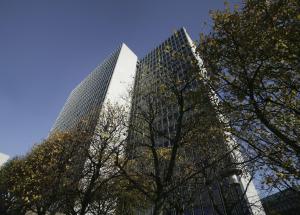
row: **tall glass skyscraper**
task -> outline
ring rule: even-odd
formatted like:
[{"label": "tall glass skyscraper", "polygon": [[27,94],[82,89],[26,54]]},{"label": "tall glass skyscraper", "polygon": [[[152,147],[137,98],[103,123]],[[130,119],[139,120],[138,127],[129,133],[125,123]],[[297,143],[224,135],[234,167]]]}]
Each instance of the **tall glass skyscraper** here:
[{"label": "tall glass skyscraper", "polygon": [[[98,66],[71,92],[54,125],[51,132],[61,131],[59,132],[71,131],[79,127],[83,127],[91,132],[95,131],[101,110],[104,104],[109,101],[114,102],[118,102],[122,101],[121,97],[125,95],[129,85],[134,86],[131,108],[131,124],[138,123],[135,114],[141,106],[147,106],[147,100],[151,100],[152,104],[156,105],[158,117],[154,121],[155,127],[163,135],[158,135],[155,140],[158,147],[165,148],[172,147],[171,137],[174,136],[176,129],[176,121],[179,115],[179,108],[169,99],[159,100],[157,91],[164,91],[166,79],[170,74],[178,79],[178,84],[189,79],[189,71],[196,66],[191,64],[191,62],[197,63],[201,78],[196,78],[190,82],[188,87],[190,91],[202,90],[202,96],[205,101],[208,108],[208,113],[211,117],[210,119],[217,123],[222,117],[217,115],[214,109],[215,105],[212,92],[204,88],[203,80],[207,77],[205,70],[201,68],[202,61],[196,53],[191,39],[184,28],[176,32],[150,52],[143,58],[138,61],[137,56],[124,44],[115,50],[103,63]],[[198,196],[195,200],[192,214],[203,214],[212,215],[216,213],[214,204],[216,204],[222,214],[226,214],[226,205],[225,199],[221,196],[223,191],[229,192],[231,196],[230,200],[242,197],[242,200],[233,209],[231,214],[237,215],[242,214],[264,214],[263,210],[259,211],[255,209],[262,207],[255,188],[252,182],[248,183],[249,179],[236,173],[239,171],[229,171],[226,182],[228,186],[224,187],[217,183],[212,184],[214,196],[219,200],[215,203],[209,200],[207,192],[199,192]],[[129,144],[143,142],[143,135],[136,135],[134,131],[129,130]],[[222,151],[228,149],[232,143],[219,136],[219,147]],[[195,113],[191,112],[186,115],[185,120],[186,124],[194,118]],[[192,149],[189,153],[185,153],[185,157],[189,157],[197,158],[201,154],[195,154]],[[226,162],[232,162],[234,155],[230,155]],[[174,58],[173,54],[181,56],[179,58]],[[141,125],[140,129],[144,129]],[[188,189],[182,192],[187,192]]]},{"label": "tall glass skyscraper", "polygon": [[[130,145],[133,149],[129,154],[137,150],[143,150],[143,146],[136,150],[138,144],[147,145],[151,145],[149,138],[144,137],[150,134],[140,132],[144,125],[149,131],[149,125],[147,121],[143,126],[139,117],[146,112],[150,111],[148,118],[144,121],[152,120],[152,126],[154,141],[158,148],[172,148],[174,139],[178,128],[176,124],[179,116],[179,109],[178,100],[172,98],[171,94],[182,93],[187,93],[200,92],[200,96],[203,103],[198,104],[198,109],[205,110],[205,117],[197,117],[197,108],[193,108],[194,98],[188,99],[184,101],[186,109],[191,108],[185,115],[183,120],[186,124],[188,129],[192,124],[209,128],[206,124],[220,124],[223,117],[218,115],[215,110],[217,103],[214,93],[208,88],[204,86],[204,82],[208,80],[206,72],[202,65],[202,61],[195,51],[195,48],[191,39],[184,28],[181,28],[150,52],[138,62],[133,97],[131,121],[132,120],[133,127],[138,127],[139,131],[130,131]],[[193,203],[194,207],[187,210],[187,214],[228,214],[230,209],[230,214],[238,215],[259,214],[264,214],[258,195],[254,186],[247,174],[240,175],[241,170],[236,167],[232,164],[238,158],[240,162],[242,158],[240,151],[235,149],[227,158],[217,164],[219,167],[215,168],[212,178],[216,181],[210,183],[209,187],[211,187],[213,197],[209,197],[209,190],[200,188]],[[201,161],[202,157],[201,153],[211,153],[213,157],[218,150],[221,153],[231,150],[232,146],[238,144],[229,139],[224,138],[224,131],[219,134],[215,133],[209,142],[211,149],[201,150],[202,145],[196,143],[190,148],[186,148],[182,154],[185,158],[184,159],[194,162]],[[187,186],[181,191],[181,200],[190,195],[188,190],[193,189]],[[181,87],[182,91],[170,93],[170,96],[164,95],[173,90],[171,89],[174,84],[173,91],[178,86],[177,90]],[[226,177],[224,176],[220,184],[215,175],[224,175],[226,171]],[[171,207],[170,214],[176,214]],[[191,77],[199,72],[199,76]],[[207,131],[209,136],[213,134]],[[230,169],[226,168],[230,165]]]},{"label": "tall glass skyscraper", "polygon": [[121,97],[125,95],[128,88],[133,82],[135,74],[137,60],[137,56],[124,44],[120,45],[113,53],[98,66],[78,85],[73,90],[70,94],[58,117],[51,131],[52,132],[58,131],[62,132],[71,131],[83,126],[83,129],[93,132],[95,130],[101,109],[104,104],[109,101],[113,103],[116,102],[122,102]]}]

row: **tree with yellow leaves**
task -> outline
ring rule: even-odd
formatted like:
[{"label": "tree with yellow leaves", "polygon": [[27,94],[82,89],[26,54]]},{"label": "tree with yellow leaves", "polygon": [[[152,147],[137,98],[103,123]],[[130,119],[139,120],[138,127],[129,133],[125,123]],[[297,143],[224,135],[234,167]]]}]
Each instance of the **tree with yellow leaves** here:
[{"label": "tree with yellow leaves", "polygon": [[24,199],[22,198],[22,194],[20,193],[18,188],[16,187],[15,180],[11,180],[15,177],[15,174],[22,171],[23,159],[24,158],[18,157],[17,157],[10,160],[3,165],[0,169],[0,214],[7,215],[11,215],[18,214],[23,215],[25,214],[27,209],[24,205]]},{"label": "tree with yellow leaves", "polygon": [[207,35],[202,35],[197,51],[202,58],[210,79],[207,83],[220,98],[219,111],[228,117],[228,127],[230,131],[243,146],[248,154],[249,161],[256,162],[262,169],[262,176],[271,188],[293,187],[293,189],[299,186],[300,172],[299,166],[300,156],[300,74],[299,66],[300,52],[300,18],[299,14],[300,2],[296,0],[278,0],[270,1],[246,0],[241,9],[236,8],[232,10],[228,7],[223,11],[212,11],[212,31]]},{"label": "tree with yellow leaves", "polygon": [[39,215],[60,213],[74,215],[83,215],[89,213],[99,214],[104,215],[113,213],[116,209],[117,200],[123,188],[118,168],[115,165],[115,161],[119,159],[119,164],[122,164],[121,158],[124,154],[124,142],[126,138],[126,112],[121,106],[108,104],[102,107],[97,125],[96,131],[92,132],[85,130],[83,125],[71,132],[59,133],[51,133],[49,137],[40,144],[36,145],[24,158],[12,160],[0,170],[0,176],[1,199],[5,200],[5,204],[3,204],[3,214],[14,214],[16,210],[20,214],[30,211]]},{"label": "tree with yellow leaves", "polygon": [[[86,137],[82,134],[77,133],[76,135],[68,133],[56,133],[51,136],[40,144],[35,146],[23,159],[15,159],[10,162],[13,164],[0,170],[2,174],[7,167],[11,174],[7,179],[10,186],[6,188],[9,196],[19,200],[20,204],[25,212],[29,211],[35,212],[39,215],[43,215],[47,212],[57,211],[58,203],[62,198],[68,187],[76,186],[78,178],[81,173],[76,170],[75,166],[77,165],[75,156],[79,146],[83,146],[87,141]],[[15,203],[10,201],[10,207],[15,208]]]}]

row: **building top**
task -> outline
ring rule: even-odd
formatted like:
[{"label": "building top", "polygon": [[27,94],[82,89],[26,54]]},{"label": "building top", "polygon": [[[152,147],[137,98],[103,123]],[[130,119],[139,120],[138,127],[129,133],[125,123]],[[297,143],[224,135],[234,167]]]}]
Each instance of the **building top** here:
[{"label": "building top", "polygon": [[79,127],[84,127],[90,130],[94,129],[98,119],[99,113],[104,103],[109,100],[112,102],[121,101],[121,95],[125,90],[125,86],[129,85],[130,79],[134,79],[137,56],[123,43],[99,65],[82,81],[72,90],[55,123],[50,132],[59,131],[64,132],[73,130]]}]

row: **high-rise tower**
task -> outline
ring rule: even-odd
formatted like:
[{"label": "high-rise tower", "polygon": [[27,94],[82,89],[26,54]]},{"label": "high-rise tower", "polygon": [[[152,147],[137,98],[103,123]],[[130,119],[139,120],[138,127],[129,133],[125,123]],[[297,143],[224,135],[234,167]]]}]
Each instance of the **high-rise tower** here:
[{"label": "high-rise tower", "polygon": [[[103,105],[109,101],[122,103],[122,97],[134,82],[134,88],[131,109],[131,128],[129,128],[128,156],[133,155],[131,149],[140,143],[142,146],[150,129],[145,127],[137,115],[148,113],[141,112],[137,113],[140,107],[155,109],[156,116],[152,123],[156,133],[154,142],[156,148],[167,149],[173,147],[172,139],[176,138],[177,124],[181,111],[176,102],[184,102],[187,112],[183,120],[188,126],[193,123],[200,127],[206,124],[215,125],[221,124],[222,118],[215,111],[216,104],[213,92],[205,87],[206,71],[201,67],[202,61],[196,53],[191,39],[184,28],[176,32],[138,62],[136,56],[124,43],[114,52],[76,87],[69,96],[53,127],[51,132],[62,131],[60,132],[71,131],[82,127],[91,132],[95,131]],[[215,169],[213,174],[223,175],[226,179],[221,184],[214,177],[214,182],[207,183],[207,188],[200,187],[198,192],[193,192],[196,196],[193,203],[192,214],[216,214],[216,207],[221,214],[226,214],[227,207],[233,207],[231,214],[237,215],[242,214],[264,214],[263,210],[257,213],[256,209],[261,206],[257,193],[252,182],[244,175],[239,175],[238,168],[225,169],[225,166],[233,166],[236,154],[240,154],[238,150],[227,156]],[[190,162],[201,162],[204,153],[208,153],[212,151],[230,151],[233,143],[225,138],[224,131],[208,138],[208,149],[195,140],[192,146],[181,151],[179,155]],[[191,96],[188,100],[176,101],[168,94],[166,89],[173,85],[182,87],[185,83],[189,83],[181,90],[190,92]],[[195,119],[198,112],[193,109],[193,95],[194,91],[205,107],[205,115],[209,121],[201,121],[202,117]],[[180,199],[189,196],[189,187],[184,185],[179,193]],[[205,136],[206,130],[202,131],[198,136]],[[133,129],[134,125],[139,128],[138,133]],[[212,201],[210,197],[211,192],[216,202]],[[241,200],[236,204],[232,204],[236,199]],[[195,67],[199,73],[195,75],[194,71]],[[208,176],[207,180],[212,179]],[[169,211],[172,212],[172,206]],[[131,102],[127,100],[127,104]],[[211,145],[209,139],[211,138]]]},{"label": "high-rise tower", "polygon": [[[208,88],[204,84],[207,79],[206,72],[202,65],[202,61],[195,51],[195,48],[191,39],[184,28],[175,32],[175,33],[140,60],[137,66],[133,98],[131,119],[133,128],[137,128],[137,133],[134,129],[130,131],[130,149],[128,153],[132,153],[132,157],[147,145],[144,149],[151,147],[151,144],[156,143],[155,148],[166,148],[172,149],[178,129],[186,129],[184,127],[178,128],[177,124],[180,116],[180,107],[179,103],[185,103],[186,112],[183,120],[187,127],[192,129],[191,125],[212,129],[222,123],[224,117],[218,115],[215,109],[217,104],[214,93]],[[194,208],[188,209],[191,214],[217,214],[217,211],[222,214],[228,214],[230,209],[230,214],[238,215],[247,214],[264,214],[255,187],[246,174],[241,175],[241,169],[232,164],[243,159],[239,150],[233,150],[233,144],[236,148],[237,143],[233,142],[231,137],[227,139],[225,132],[219,130],[214,134],[209,131],[201,130],[202,134],[198,135],[200,141],[194,141],[193,145],[185,148],[180,155],[189,162],[203,162],[205,155],[211,162],[214,158],[209,158],[209,153],[218,159],[217,152],[226,158],[220,162],[216,163],[214,169],[205,170],[205,174],[210,172],[211,176],[205,178],[201,176],[203,180],[209,181],[206,188],[200,187],[192,204]],[[183,203],[185,197],[189,196],[189,190],[195,189],[184,185],[179,195]],[[186,98],[180,101],[172,98],[181,93],[186,93]],[[206,131],[210,137],[206,137],[206,146],[200,142],[202,137],[206,135]],[[194,108],[196,92],[198,101],[197,107]],[[146,116],[145,123],[141,122],[141,115]],[[148,165],[136,168],[146,169]],[[160,177],[165,177],[165,173],[161,173]],[[166,172],[163,168],[158,172]],[[171,206],[170,215],[174,211]],[[155,170],[149,169],[149,174]],[[201,113],[196,111],[200,109]],[[145,128],[145,132],[141,131]],[[232,153],[226,153],[232,151]]]},{"label": "high-rise tower", "polygon": [[78,128],[78,126],[84,126],[84,129],[94,132],[102,106],[107,102],[122,102],[122,96],[124,96],[130,85],[132,85],[134,79],[136,67],[137,57],[125,44],[123,44],[118,48],[106,59],[98,66],[71,92],[56,121],[51,131],[52,132],[58,131],[63,132],[72,130]]}]

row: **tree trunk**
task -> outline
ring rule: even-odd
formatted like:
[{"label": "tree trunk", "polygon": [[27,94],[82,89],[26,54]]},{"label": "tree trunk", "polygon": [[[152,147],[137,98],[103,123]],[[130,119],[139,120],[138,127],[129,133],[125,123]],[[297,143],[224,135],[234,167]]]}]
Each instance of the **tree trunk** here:
[{"label": "tree trunk", "polygon": [[184,215],[184,212],[183,208],[176,208],[176,215]]},{"label": "tree trunk", "polygon": [[163,206],[162,208],[163,204],[163,202],[159,201],[157,202],[156,202],[154,206],[152,215],[163,215],[163,209],[162,211]]}]

